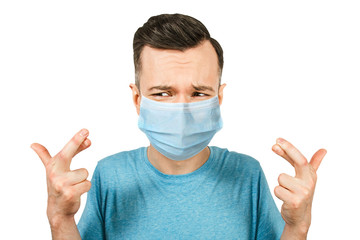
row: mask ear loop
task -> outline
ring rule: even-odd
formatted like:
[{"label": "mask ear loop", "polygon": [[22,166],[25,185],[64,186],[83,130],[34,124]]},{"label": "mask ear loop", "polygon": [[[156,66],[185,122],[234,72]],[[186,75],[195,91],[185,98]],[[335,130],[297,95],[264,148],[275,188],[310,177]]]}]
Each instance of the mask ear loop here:
[{"label": "mask ear loop", "polygon": [[144,101],[145,98],[145,101],[154,101],[150,99],[141,94],[139,95],[141,96],[140,103],[140,107],[141,105]]}]

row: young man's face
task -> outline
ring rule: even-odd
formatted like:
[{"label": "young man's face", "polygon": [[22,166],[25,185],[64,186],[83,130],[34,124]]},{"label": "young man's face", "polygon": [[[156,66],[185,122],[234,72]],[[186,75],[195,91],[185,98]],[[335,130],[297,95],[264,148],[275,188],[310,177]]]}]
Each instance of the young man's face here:
[{"label": "young man's face", "polygon": [[218,59],[215,50],[209,41],[206,41],[195,48],[191,48],[183,52],[176,50],[166,50],[156,49],[145,46],[142,51],[141,60],[142,67],[140,77],[140,93],[134,84],[129,85],[133,92],[133,100],[139,114],[141,95],[153,100],[172,103],[191,102],[206,100],[218,95],[220,104],[222,102],[224,83],[219,88],[219,72]]}]

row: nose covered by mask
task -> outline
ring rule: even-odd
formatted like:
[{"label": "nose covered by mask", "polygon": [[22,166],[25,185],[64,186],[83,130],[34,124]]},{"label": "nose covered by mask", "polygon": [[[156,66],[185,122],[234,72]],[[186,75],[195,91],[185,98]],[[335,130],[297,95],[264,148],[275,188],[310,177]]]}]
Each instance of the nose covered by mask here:
[{"label": "nose covered by mask", "polygon": [[221,129],[223,125],[220,112],[219,100],[217,96],[210,99],[197,102],[187,103],[167,103],[155,101],[142,96],[140,107],[140,113],[138,123],[138,127],[145,133],[153,147],[162,154],[172,160],[184,160],[194,156],[203,150],[209,144],[215,133]]}]

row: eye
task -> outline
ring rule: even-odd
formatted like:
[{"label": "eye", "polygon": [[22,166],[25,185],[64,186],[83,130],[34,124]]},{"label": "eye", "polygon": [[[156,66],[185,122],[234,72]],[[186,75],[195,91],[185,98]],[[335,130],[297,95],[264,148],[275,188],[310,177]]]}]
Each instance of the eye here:
[{"label": "eye", "polygon": [[194,92],[193,95],[193,97],[202,97],[209,96],[209,95],[204,93],[198,92]]},{"label": "eye", "polygon": [[167,97],[172,95],[168,92],[160,92],[158,93],[151,94],[152,96],[159,97]]}]

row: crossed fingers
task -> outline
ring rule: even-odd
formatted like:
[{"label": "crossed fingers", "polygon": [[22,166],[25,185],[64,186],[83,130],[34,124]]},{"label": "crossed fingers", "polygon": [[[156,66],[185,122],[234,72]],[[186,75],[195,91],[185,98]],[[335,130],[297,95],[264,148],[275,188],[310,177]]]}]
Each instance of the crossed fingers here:
[{"label": "crossed fingers", "polygon": [[326,149],[319,149],[313,156],[309,163],[302,153],[289,142],[281,138],[278,138],[275,145],[273,145],[272,150],[277,154],[285,159],[294,167],[296,175],[293,177],[284,173],[280,174],[278,179],[279,185],[275,189],[275,195],[284,202],[282,209],[282,215],[286,223],[296,226],[297,225],[305,225],[310,226],[312,200],[315,188],[317,177],[316,172],[320,165],[322,160],[326,154]]},{"label": "crossed fingers", "polygon": [[325,149],[321,149],[317,151],[309,162],[307,160],[300,151],[289,142],[284,139],[280,138],[278,138],[275,145],[273,145],[272,150],[277,154],[285,159],[295,168],[296,176],[301,178],[305,176],[309,173],[309,164],[315,172],[317,171],[323,159],[327,152]]},{"label": "crossed fingers", "polygon": [[37,143],[32,144],[31,147],[38,155],[43,163],[46,169],[48,192],[48,210],[47,210],[49,219],[58,216],[67,216],[74,215],[78,210],[80,206],[80,196],[91,188],[91,182],[87,180],[89,174],[87,170],[83,168],[71,171],[70,166],[72,160],[75,155],[86,149],[91,145],[91,141],[87,138],[89,134],[88,130],[84,129],[75,134],[72,138],[63,148],[59,153],[52,157],[45,147]]},{"label": "crossed fingers", "polygon": [[91,145],[91,141],[87,138],[89,134],[88,129],[83,129],[73,136],[73,137],[53,159],[50,154],[46,148],[40,144],[36,143],[32,143],[31,147],[37,154],[41,160],[45,167],[46,167],[51,160],[56,167],[65,171],[69,171],[71,162],[73,157],[82,151],[86,149]]}]

